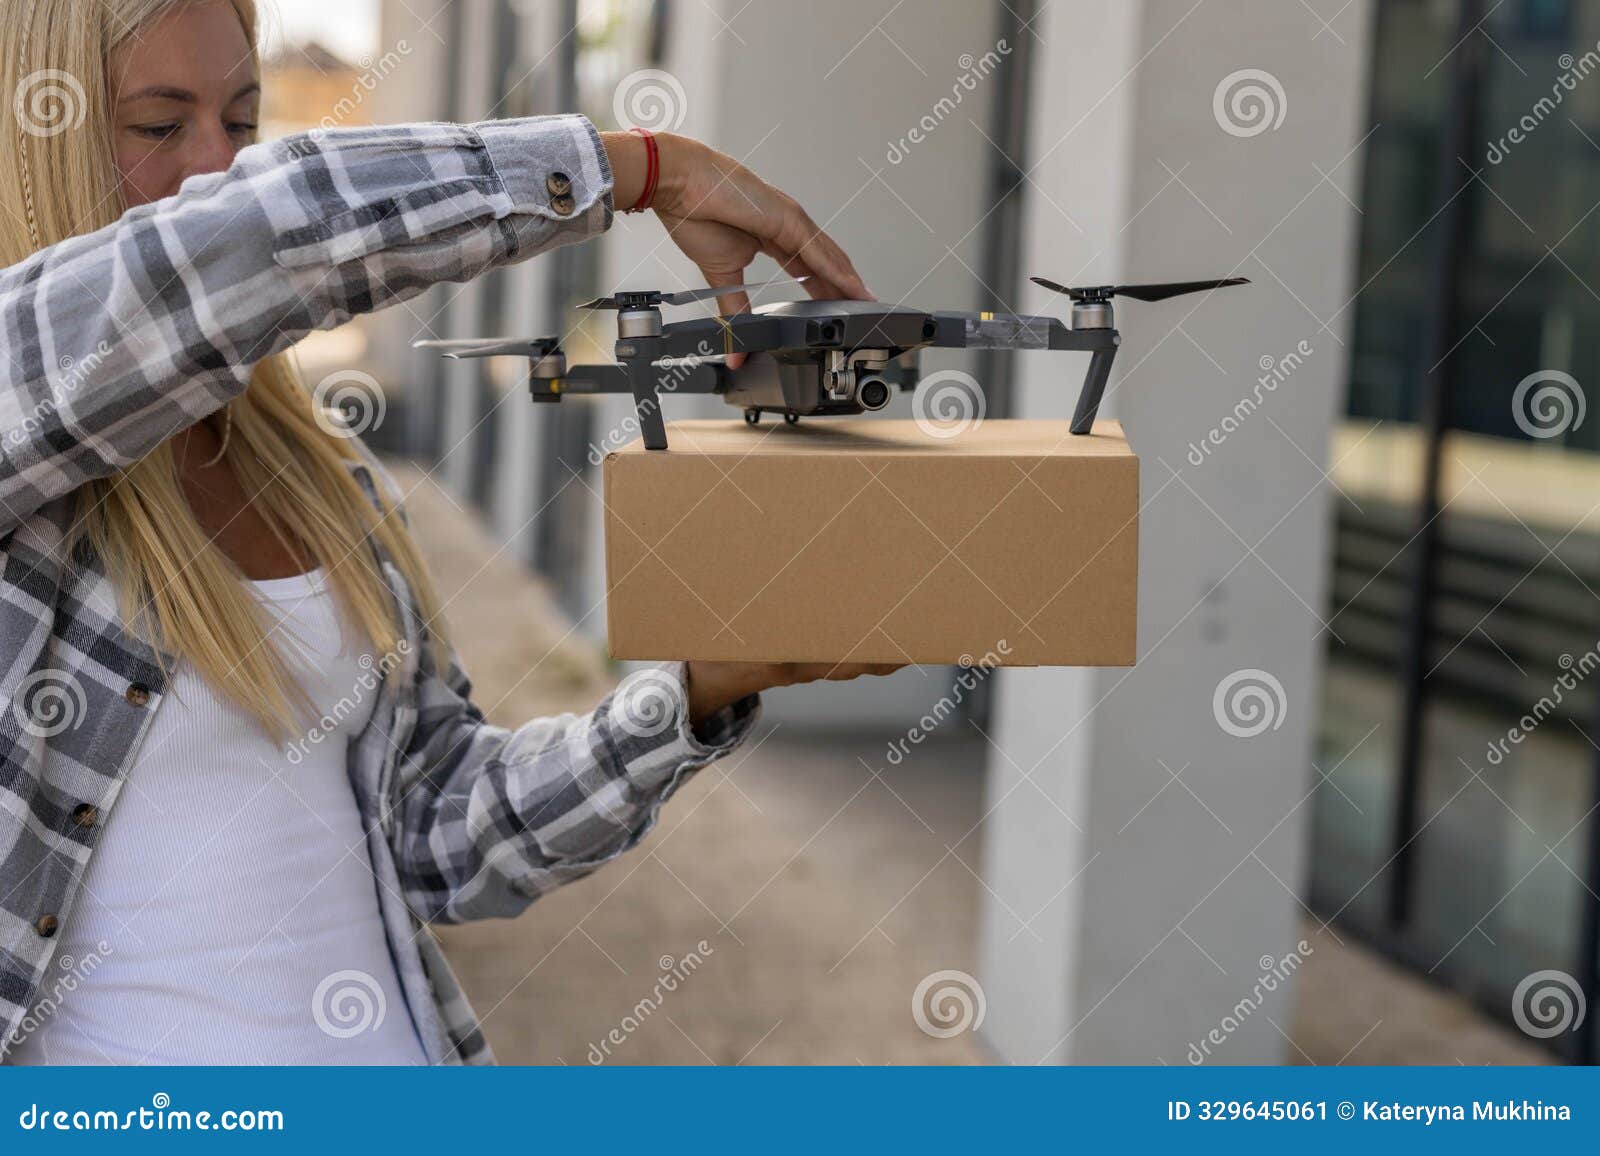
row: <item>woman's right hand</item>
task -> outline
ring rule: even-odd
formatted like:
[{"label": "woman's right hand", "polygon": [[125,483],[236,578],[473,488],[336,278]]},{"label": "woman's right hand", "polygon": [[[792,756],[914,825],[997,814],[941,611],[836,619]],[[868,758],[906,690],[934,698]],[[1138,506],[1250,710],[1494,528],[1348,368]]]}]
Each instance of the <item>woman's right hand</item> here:
[{"label": "woman's right hand", "polygon": [[[651,205],[680,249],[694,262],[711,287],[743,284],[746,269],[761,252],[775,259],[792,277],[808,277],[804,287],[814,299],[872,299],[872,295],[839,245],[823,231],[794,199],[761,179],[739,162],[691,138],[671,133],[656,134],[660,168],[657,190]],[[636,204],[643,191],[647,162],[646,142],[633,133],[601,133],[601,137],[614,174],[613,200],[620,209]],[[719,308],[724,315],[748,310],[748,297],[742,292],[718,296]],[[744,355],[729,358],[730,366],[737,367]]]}]

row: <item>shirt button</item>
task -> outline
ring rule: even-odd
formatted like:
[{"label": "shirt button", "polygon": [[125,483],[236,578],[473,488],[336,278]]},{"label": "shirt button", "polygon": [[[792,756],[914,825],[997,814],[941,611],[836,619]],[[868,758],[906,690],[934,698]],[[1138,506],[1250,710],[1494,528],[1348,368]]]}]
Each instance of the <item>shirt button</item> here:
[{"label": "shirt button", "polygon": [[148,703],[150,695],[148,688],[139,683],[133,683],[125,690],[125,698],[127,702],[136,707],[144,707]]},{"label": "shirt button", "polygon": [[92,804],[84,803],[76,807],[72,813],[72,817],[77,826],[81,828],[93,827],[98,822],[99,814],[98,808]]},{"label": "shirt button", "polygon": [[550,174],[547,178],[546,186],[549,193],[553,196],[562,196],[568,194],[571,188],[571,181],[567,174],[557,171]]},{"label": "shirt button", "polygon": [[58,917],[53,914],[47,914],[40,917],[35,924],[36,931],[39,936],[47,939],[53,937],[57,932],[59,925]]},{"label": "shirt button", "polygon": [[550,203],[552,210],[560,216],[569,216],[575,211],[575,199],[569,194],[560,194],[552,197]]}]

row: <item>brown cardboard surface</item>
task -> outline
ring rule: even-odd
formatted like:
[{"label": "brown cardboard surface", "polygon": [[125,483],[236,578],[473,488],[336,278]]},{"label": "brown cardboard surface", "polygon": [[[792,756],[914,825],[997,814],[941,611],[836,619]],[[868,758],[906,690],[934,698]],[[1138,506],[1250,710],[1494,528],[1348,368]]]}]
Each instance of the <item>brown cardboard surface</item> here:
[{"label": "brown cardboard surface", "polygon": [[1136,652],[1138,463],[1116,422],[1100,421],[1088,437],[1071,437],[1064,421],[987,421],[950,439],[935,438],[912,421],[867,418],[749,426],[741,420],[669,423],[669,451],[647,452],[637,441],[608,456],[603,464],[609,638],[612,655],[622,659],[951,663],[999,659],[1005,665],[1132,665]]}]

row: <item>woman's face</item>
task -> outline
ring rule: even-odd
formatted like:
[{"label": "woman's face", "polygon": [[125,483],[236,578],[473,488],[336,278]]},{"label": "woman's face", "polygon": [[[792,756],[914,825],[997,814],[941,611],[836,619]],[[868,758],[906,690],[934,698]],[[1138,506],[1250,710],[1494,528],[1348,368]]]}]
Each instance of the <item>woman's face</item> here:
[{"label": "woman's face", "polygon": [[230,166],[237,151],[255,140],[259,101],[259,80],[254,55],[237,12],[228,0],[205,0],[179,5],[116,50],[110,62],[110,79],[114,102],[115,158],[125,205],[131,207],[171,196],[189,176],[220,171]]}]

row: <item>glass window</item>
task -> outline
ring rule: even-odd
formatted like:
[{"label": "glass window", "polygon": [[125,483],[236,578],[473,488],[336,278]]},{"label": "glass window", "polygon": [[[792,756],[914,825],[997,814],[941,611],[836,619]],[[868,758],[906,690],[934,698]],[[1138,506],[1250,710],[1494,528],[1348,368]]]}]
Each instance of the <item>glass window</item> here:
[{"label": "glass window", "polygon": [[[1461,39],[1455,4],[1402,0],[1376,9],[1371,108],[1347,422],[1334,451],[1339,488],[1333,617],[1319,754],[1312,889],[1317,908],[1510,1020],[1515,989],[1531,973],[1555,968],[1580,980],[1593,972],[1588,814],[1595,801],[1600,645],[1600,417],[1589,420],[1600,330],[1600,286],[1593,286],[1600,198],[1600,8],[1549,0],[1497,4],[1479,30]],[[1410,706],[1400,675],[1412,616],[1429,437],[1439,438],[1438,503],[1416,766],[1399,766],[1399,742]],[[1443,431],[1419,426],[1422,383],[1441,364],[1450,393]],[[1467,115],[1474,145],[1456,173],[1441,172],[1441,139],[1456,115]],[[1465,245],[1444,253],[1445,203],[1465,173],[1475,174],[1460,197]],[[1438,306],[1454,318],[1444,362],[1430,334]],[[1441,261],[1455,260],[1451,302],[1432,301]],[[1465,111],[1451,99],[1455,73],[1465,59],[1473,63]],[[1414,790],[1416,823],[1398,829],[1399,801]],[[1581,1041],[1569,1032],[1550,1046],[1580,1055]],[[1410,899],[1398,924],[1391,921],[1397,889]]]}]

